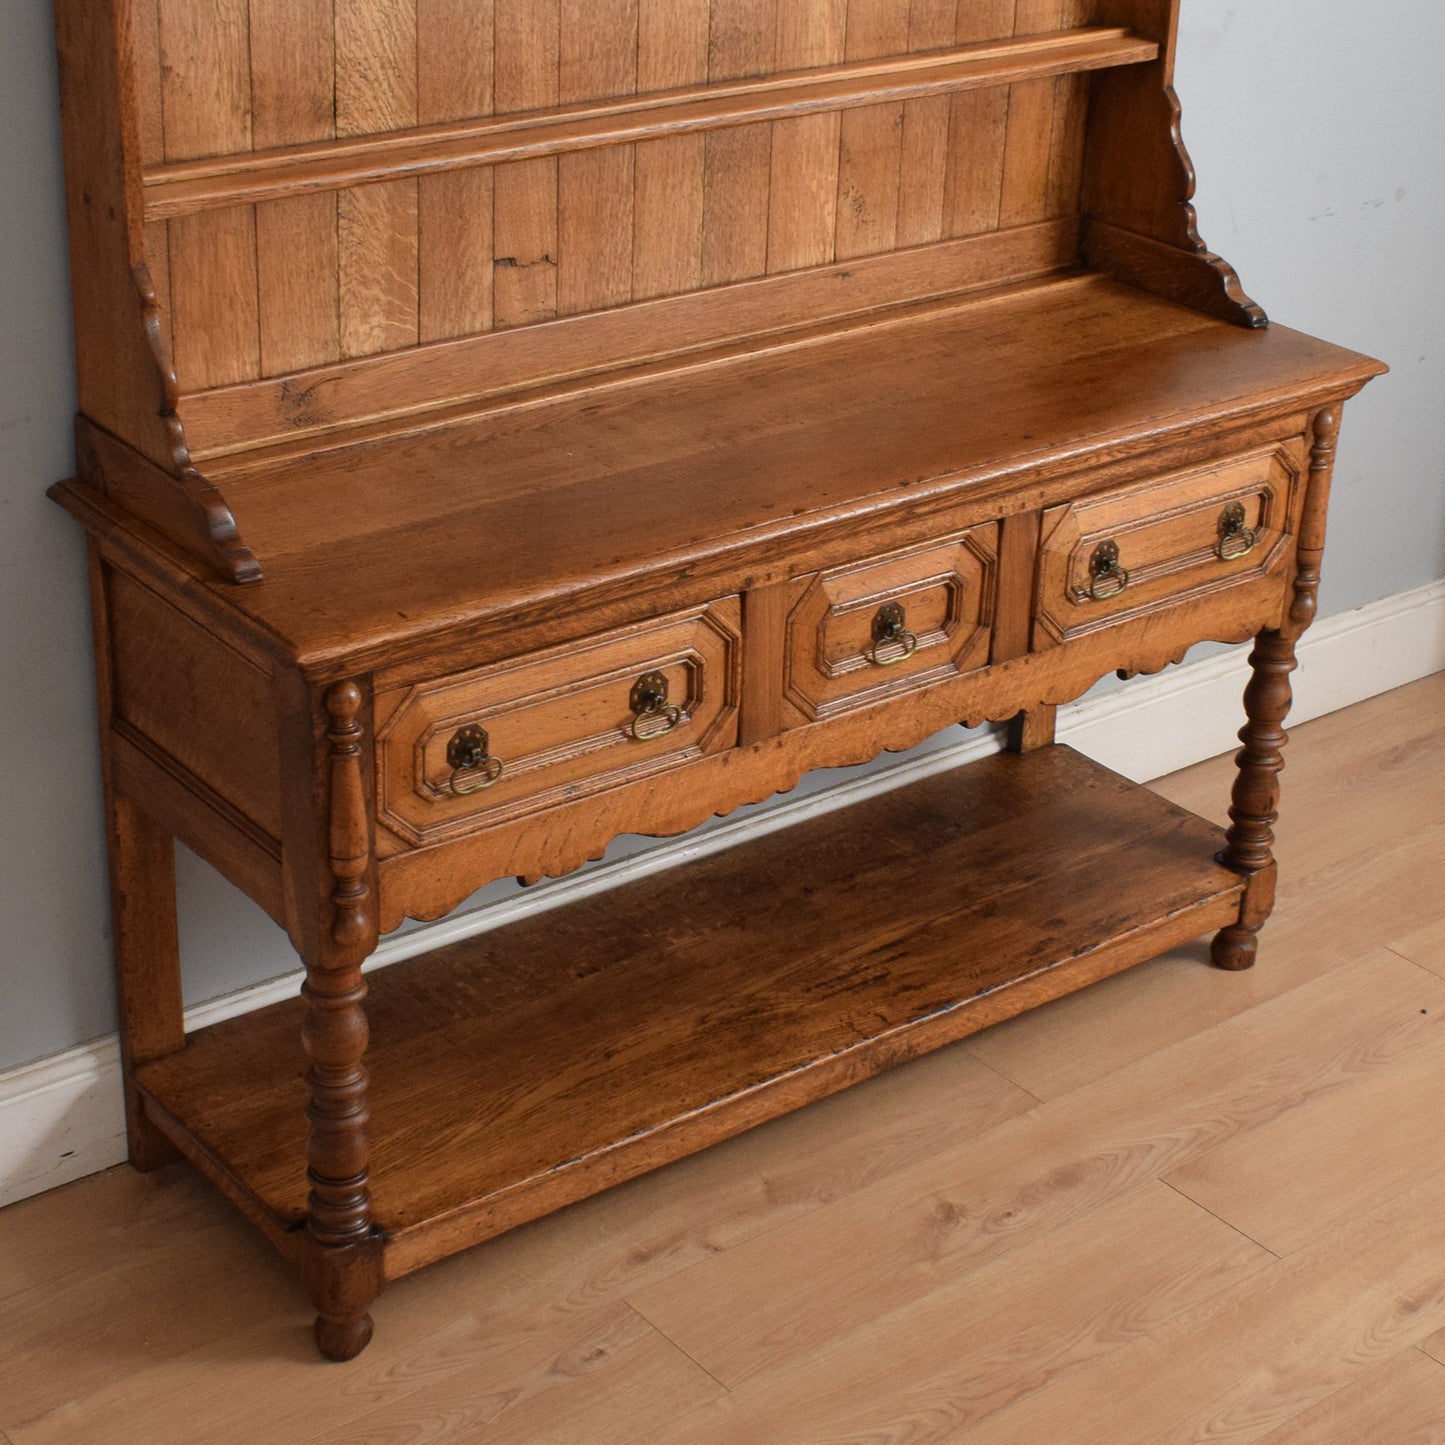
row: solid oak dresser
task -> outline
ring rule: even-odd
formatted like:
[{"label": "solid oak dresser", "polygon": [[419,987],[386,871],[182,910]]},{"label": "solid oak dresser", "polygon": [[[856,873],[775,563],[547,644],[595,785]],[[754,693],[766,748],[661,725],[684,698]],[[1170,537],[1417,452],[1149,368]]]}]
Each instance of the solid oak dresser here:
[{"label": "solid oak dresser", "polygon": [[[1314,613],[1340,408],[1381,366],[1268,322],[1196,232],[1171,80],[1178,0],[57,0],[79,378],[78,475],[52,493],[88,529],[130,1154],[137,1168],[188,1157],[294,1262],[315,1305],[320,1351],[348,1359],[370,1338],[372,1302],[387,1280],[1210,931],[1219,966],[1248,967],[1275,888],[1271,840],[1295,643]],[[985,721],[1009,722],[1009,749],[973,765],[394,967],[362,979],[380,933],[449,913],[489,880],[564,875],[624,834],[673,835],[832,767]],[[1227,834],[1053,743],[1054,710],[1109,672],[1156,672],[1198,642],[1257,640]],[[186,1036],[174,904],[173,839],[207,859],[285,927],[306,968],[299,998]]]}]

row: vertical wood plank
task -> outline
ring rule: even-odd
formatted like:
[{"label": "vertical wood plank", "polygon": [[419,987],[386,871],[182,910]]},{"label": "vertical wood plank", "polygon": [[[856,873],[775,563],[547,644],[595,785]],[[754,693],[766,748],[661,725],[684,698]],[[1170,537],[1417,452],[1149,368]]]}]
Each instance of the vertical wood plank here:
[{"label": "vertical wood plank", "polygon": [[[949,163],[945,182],[944,235],[955,239],[996,229],[1002,197],[1002,169],[1008,117],[1008,91],[1000,87],[956,94],[950,104]],[[1015,0],[959,0],[954,40],[961,44],[1012,36],[1016,17]]]},{"label": "vertical wood plank", "polygon": [[[758,124],[709,133],[706,144],[703,253],[703,282],[709,286],[764,275],[767,266],[771,139],[771,125]],[[713,0],[708,73],[712,81],[762,75],[774,69],[776,50],[778,0]]]},{"label": "vertical wood plank", "polygon": [[[501,328],[545,320],[557,315],[558,165],[555,157],[503,165],[494,172],[494,249],[493,302],[494,325]],[[500,114],[558,104],[560,0],[495,0],[495,107]]]},{"label": "vertical wood plank", "polygon": [[190,0],[160,0],[159,15],[164,147],[167,161],[233,153],[251,148],[250,42],[248,0],[213,0],[201,6]]},{"label": "vertical wood plank", "polygon": [[[202,388],[250,379],[259,374],[259,331],[254,208],[236,208],[177,219],[169,225],[169,280],[175,365],[184,388]],[[252,146],[248,9],[246,0],[218,0],[203,6],[184,0],[161,0],[159,11],[164,150],[168,160],[240,152]]]},{"label": "vertical wood plank", "polygon": [[131,54],[135,72],[135,92],[141,160],[143,164],[156,164],[166,159],[162,108],[163,98],[163,77],[161,57],[159,0],[137,0],[133,6],[134,26],[131,41]]},{"label": "vertical wood plank", "polygon": [[[337,206],[335,195],[325,194],[267,202],[256,207],[260,369],[267,377],[340,359]],[[335,78],[332,0],[250,0],[253,127],[254,144],[259,148],[330,138],[335,132]]]},{"label": "vertical wood plank", "polygon": [[957,0],[954,38],[957,43],[969,43],[1009,37],[1013,35],[1016,21],[1016,0]]},{"label": "vertical wood plank", "polygon": [[[634,153],[633,296],[638,300],[696,289],[701,283],[706,137],[699,135],[671,137],[637,144]],[[640,0],[637,87],[643,93],[703,82],[708,79],[709,0]]]},{"label": "vertical wood plank", "polygon": [[[1048,214],[1048,176],[1053,144],[1054,108],[1056,85],[1053,79],[1026,82],[1010,87],[1008,131],[1006,136],[999,224],[1006,227],[1042,220]],[[1057,30],[1063,20],[1063,0],[1017,0],[1015,34],[1025,35]]]},{"label": "vertical wood plank", "polygon": [[998,223],[1004,227],[1022,225],[1041,220],[1048,214],[1048,180],[1052,152],[1056,86],[1053,79],[1026,82],[1010,87],[1008,122]]},{"label": "vertical wood plank", "polygon": [[490,115],[494,108],[494,17],[492,0],[417,0],[417,69],[418,121],[422,124]]},{"label": "vertical wood plank", "polygon": [[[1065,0],[1016,0],[1014,34],[1020,36],[1046,33],[1058,30],[1065,22]],[[1073,5],[1073,0],[1068,0],[1069,5]]]},{"label": "vertical wood plank", "polygon": [[1046,217],[1058,217],[1076,214],[1080,211],[1089,100],[1089,77],[1085,75],[1067,75],[1056,78],[1052,139],[1046,201]]},{"label": "vertical wood plank", "polygon": [[[418,185],[419,255],[418,340],[426,342],[481,333],[491,328],[493,317],[493,170],[484,167],[420,178]],[[417,0],[418,122],[424,124],[490,114],[494,106],[494,15],[491,0]]]},{"label": "vertical wood plank", "polygon": [[255,379],[260,369],[255,209],[250,207],[177,218],[169,222],[169,266],[175,365],[182,387],[188,391]]},{"label": "vertical wood plank", "polygon": [[[353,357],[406,348],[418,341],[418,193],[415,179],[347,189],[338,194],[338,223],[340,340],[343,355]],[[374,134],[417,124],[417,45],[415,0],[335,0],[336,94],[337,135]]]},{"label": "vertical wood plank", "polygon": [[[897,243],[902,246],[938,241],[944,234],[944,206],[948,153],[950,101],[946,95],[906,102],[904,110]],[[947,47],[954,39],[957,20],[957,0],[913,0],[909,17],[909,52],[916,53]]]},{"label": "vertical wood plank", "polygon": [[[623,146],[563,155],[559,163],[558,196],[558,314],[572,314],[624,303],[632,297],[634,153],[631,146]],[[564,103],[636,93],[639,32],[638,0],[562,0],[559,69],[559,100]]]},{"label": "vertical wood plank", "polygon": [[[767,269],[771,274],[831,262],[834,258],[841,117],[837,112],[780,121],[772,125]],[[845,55],[848,0],[818,0],[809,6],[785,4],[779,14],[776,63],[779,70],[804,69],[840,62]]]},{"label": "vertical wood plank", "polygon": [[[904,106],[900,103],[846,111],[841,117],[837,220],[835,250],[838,260],[890,250],[896,244],[902,157]],[[906,52],[909,36],[909,0],[849,0],[845,58],[855,61]]]},{"label": "vertical wood plank", "polygon": [[256,239],[259,294],[260,373],[268,377],[340,360],[338,219],[336,195],[322,194],[266,203],[256,207]]}]

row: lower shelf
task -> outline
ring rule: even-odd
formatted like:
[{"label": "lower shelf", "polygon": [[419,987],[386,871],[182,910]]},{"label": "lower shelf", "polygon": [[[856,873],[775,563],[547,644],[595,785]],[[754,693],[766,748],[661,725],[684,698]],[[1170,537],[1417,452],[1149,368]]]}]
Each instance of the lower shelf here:
[{"label": "lower shelf", "polygon": [[[1061,746],[1021,756],[1000,755],[370,976],[371,1180],[387,1278],[399,1275],[1164,951],[1237,918],[1243,879],[1214,861],[1222,831]],[[306,1200],[300,1000],[267,1008],[193,1034],[183,1051],[138,1070],[148,1112],[278,1242],[301,1224]]]}]

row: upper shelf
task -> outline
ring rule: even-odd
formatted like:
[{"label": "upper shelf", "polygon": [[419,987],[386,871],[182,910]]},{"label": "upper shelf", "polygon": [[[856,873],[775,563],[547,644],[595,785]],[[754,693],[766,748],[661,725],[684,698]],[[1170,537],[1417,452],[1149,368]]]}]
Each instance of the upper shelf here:
[{"label": "upper shelf", "polygon": [[151,166],[143,172],[145,220],[150,221],[374,182],[612,146],[682,134],[1148,62],[1158,57],[1159,46],[1122,28],[1090,27],[875,61],[851,63],[748,80],[723,82],[540,111]]}]

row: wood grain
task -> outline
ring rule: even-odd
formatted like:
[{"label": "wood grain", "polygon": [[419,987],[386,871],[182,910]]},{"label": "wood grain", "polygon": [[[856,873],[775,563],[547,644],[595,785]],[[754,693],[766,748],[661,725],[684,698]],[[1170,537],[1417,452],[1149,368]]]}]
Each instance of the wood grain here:
[{"label": "wood grain", "polygon": [[[554,157],[501,166],[494,174],[494,324],[501,328],[546,320],[557,315],[558,214],[558,163]],[[494,99],[499,112],[534,109],[558,103],[560,76],[560,0],[494,0],[496,47]]]},{"label": "wood grain", "polygon": [[[199,386],[213,386],[246,379],[259,373],[260,359],[255,213],[245,209],[182,218],[169,228],[169,285],[176,366]],[[176,0],[162,0],[160,11],[164,138],[167,159],[240,151],[251,145],[251,73],[245,5],[229,0],[203,10]]]},{"label": "wood grain", "polygon": [[[635,170],[631,146],[563,155],[558,168],[558,218],[559,234],[558,313],[566,315],[618,305],[632,300],[633,229]],[[577,99],[635,94],[638,87],[639,0],[563,0],[561,19],[560,80],[559,98],[564,104]],[[599,28],[594,32],[582,23],[583,14]]]},{"label": "wood grain", "polygon": [[[1377,952],[1356,971],[1336,972],[1140,1061],[992,1132],[964,1155],[882,1182],[819,1218],[781,1227],[631,1296],[639,1311],[729,1384],[784,1367],[864,1323],[921,1296],[941,1278],[956,1278],[1033,1240],[1312,1097],[1341,1097],[1350,1083],[1439,1039],[1445,994],[1408,964]],[[1420,1015],[1422,990],[1438,993]],[[1095,1409],[1115,1395],[1095,1395]],[[1141,1439],[1172,1438],[1166,1430]]]},{"label": "wood grain", "polygon": [[1279,1254],[1292,1254],[1332,1228],[1369,1213],[1408,1188],[1417,1175],[1419,1159],[1439,1157],[1443,1129],[1434,1110],[1417,1108],[1415,1102],[1445,1067],[1445,1052],[1431,1048],[1381,1073],[1353,1090],[1348,1118],[1341,1120],[1338,1107],[1315,1101],[1244,1138],[1224,1144],[1166,1177],[1171,1186]]},{"label": "wood grain", "polygon": [[[998,88],[955,95],[951,100],[943,217],[944,234],[950,236],[973,235],[997,226],[1002,197],[1003,167],[1008,121],[1008,90]],[[959,42],[974,42],[1014,34],[1015,0],[980,0],[958,6],[955,36]]]},{"label": "wood grain", "polygon": [[[912,245],[938,241],[943,235],[945,188],[949,162],[948,151],[951,101],[946,95],[904,102],[897,237],[899,245]],[[940,49],[952,43],[957,32],[957,0],[915,0],[909,11],[909,49],[919,52]]]},{"label": "wood grain", "polygon": [[[811,270],[797,276],[757,278],[720,291],[664,298],[602,316],[564,319],[551,326],[471,338],[406,354],[315,370],[294,378],[191,395],[182,402],[196,456],[206,459],[284,443],[313,448],[334,432],[396,431],[404,416],[462,407],[521,388],[583,377],[642,361],[656,362],[727,342],[856,318],[900,293],[932,298],[1035,278],[1069,269],[1077,257],[1077,229],[1070,223],[1059,223]],[[701,261],[689,243],[677,252],[677,264],[688,268]]]},{"label": "wood grain", "polygon": [[[1224,1293],[1208,1304],[1105,1357],[975,1428],[965,1437],[971,1445],[1012,1445],[1020,1439],[1045,1439],[1068,1429],[1085,1438],[1102,1433],[1124,1445],[1152,1445],[1161,1440],[1209,1438],[1246,1421],[1257,1439],[1327,1400],[1403,1350],[1424,1339],[1445,1320],[1445,1269],[1440,1261],[1445,1228],[1425,1200],[1438,1196],[1438,1180],[1418,1184],[1371,1215],[1367,1230],[1356,1221]],[[1129,1410],[1116,1409],[1127,1391]]]},{"label": "wood grain", "polygon": [[1445,1370],[1419,1348],[1405,1350],[1365,1373],[1357,1380],[1260,1438],[1261,1445],[1313,1445],[1322,1440],[1392,1440],[1404,1445],[1436,1445],[1445,1440]]},{"label": "wood grain", "polygon": [[[682,135],[638,143],[634,148],[633,296],[638,300],[683,293],[701,285],[706,142],[702,135]],[[710,12],[708,0],[640,0],[638,19],[637,88],[642,94],[706,82],[708,75]]]},{"label": "wood grain", "polygon": [[[541,112],[415,128],[339,142],[177,161],[146,168],[142,176],[144,217],[156,220],[315,191],[619,145],[656,138],[1000,86],[1016,81],[1146,64],[1159,56],[1159,46],[1120,27],[1105,26],[1049,35],[959,45],[929,54],[823,67],[804,72],[751,73],[723,81],[628,99],[543,107]],[[761,37],[743,36],[750,45]]]},{"label": "wood grain", "polygon": [[[773,274],[826,263],[834,260],[841,116],[826,113],[774,122],[771,135],[767,268]],[[814,68],[843,60],[846,49],[847,0],[808,6],[783,6],[778,15],[776,62],[781,69]]]},{"label": "wood grain", "polygon": [[[478,1429],[478,1372],[492,1384],[486,1399],[515,1401],[491,1421],[497,1431],[541,1427],[608,1445],[631,1445],[654,1393],[676,1413],[656,1429],[686,1442],[679,1420],[709,1420],[707,1397],[674,1396],[673,1354],[635,1346],[606,1327],[611,1303],[799,1214],[819,1222],[862,1189],[950,1156],[967,1179],[974,1159],[1031,1101],[961,1049],[946,1050],[516,1234],[387,1291],[384,1328],[368,1356],[369,1388],[358,1395],[354,1371],[318,1371],[305,1364],[292,1284],[281,1262],[188,1170],[145,1177],[113,1170],[0,1213],[0,1341],[0,1423],[13,1438],[65,1441],[96,1435],[150,1444],[313,1435],[320,1417],[345,1439],[375,1434]],[[1312,1270],[1267,1276],[1268,1289],[1233,1295],[1191,1342],[1219,1392],[1290,1363],[1288,1399],[1269,1389],[1254,1397],[1260,1410],[1297,1409],[1294,1419],[1256,1425],[1253,1438],[1294,1445],[1332,1439],[1437,1442],[1440,1413],[1439,1333],[1414,1341],[1399,1303],[1428,1295],[1428,1278],[1402,1279],[1359,1363],[1328,1373],[1319,1392],[1291,1342],[1329,1321],[1355,1320],[1377,1274],[1358,1254],[1383,1236],[1397,1258],[1429,1268],[1434,1251],[1406,1238],[1410,1213],[1378,1213],[1336,1233],[1322,1262],[1337,1286],[1327,1299],[1307,1300],[1283,1327],[1254,1329],[1252,1312],[1283,1292],[1309,1286]],[[1390,842],[1392,809],[1414,810],[1423,769],[1391,762],[1427,755],[1439,727],[1438,678],[1299,729],[1280,850],[1301,911],[1358,907],[1376,928],[1389,929],[1389,909],[1373,912],[1377,878],[1353,868],[1357,850]],[[1110,1270],[1105,1232],[1089,1254],[1087,1221],[1111,1218],[1100,1209],[1048,1236],[1023,1231],[977,1274],[982,1299],[1003,1299],[1019,1324],[1095,1297],[1127,1325],[1135,1290],[1127,1256]],[[927,1405],[978,1341],[950,1326],[971,1308],[967,1273],[952,1285],[941,1328],[917,1330],[931,1299],[866,1321],[864,1339],[899,1368],[875,1390],[847,1377],[821,1406],[828,1419],[907,1412],[915,1425]],[[1137,1124],[1122,1095],[1149,1116],[1158,1084],[1192,1118],[1198,1066],[1210,1088],[1214,1019],[1195,1024],[1195,979],[1251,989],[1267,972],[1227,976],[1192,962],[1172,972],[1175,1019],[1205,1045],[1167,1052],[1161,1067],[1122,1089],[1115,1139],[1130,1140]],[[1054,1237],[1078,1242],[1070,1260],[1098,1260],[1098,1269],[1035,1270],[1036,1290],[1010,1289],[1010,1258],[1039,1259]],[[1404,895],[1428,909],[1438,850],[1385,851]],[[1171,792],[1220,801],[1230,779],[1227,756],[1171,780]],[[1042,1048],[1080,1052],[1087,1033],[1057,1026],[1068,1004],[1028,1015]],[[1024,1396],[1039,1380],[1032,1350],[989,1368],[988,1385]],[[1140,1346],[1110,1384],[1132,1399],[1159,1367],[1158,1345]],[[1260,1112],[1288,1110],[1295,1097],[1295,1055],[1253,1096]],[[1016,1154],[1019,1179],[1045,1180],[1059,1161],[1048,1145]],[[1268,1059],[1287,1031],[1232,1042],[1230,1062],[1242,1067],[1255,1046]],[[760,1375],[744,1389],[779,1403],[791,1393],[787,1372]],[[1421,1219],[1438,1216],[1438,1190],[1427,1182],[1411,1205]],[[873,1247],[896,1225],[887,1196],[872,1219]],[[1360,998],[1373,992],[1380,955],[1338,961],[1367,971]],[[1311,997],[1305,988],[1270,1005],[1281,1019]],[[1334,1021],[1349,1017],[1354,994],[1334,991]],[[1305,977],[1275,935],[1270,958]],[[588,1341],[619,1340],[621,1353],[588,1354]],[[1336,1092],[1337,1118],[1349,1121],[1351,1092]],[[846,1339],[816,1360],[848,1359]],[[1308,955],[1322,934],[1288,945]],[[1189,1241],[1209,1238],[1181,1215]],[[1231,1420],[1260,1418],[1250,1401]],[[1412,830],[1427,816],[1428,801],[1409,817]],[[1222,1359],[1242,1329],[1247,1346]],[[1110,1004],[1128,1016],[1128,989]],[[1166,1424],[1144,1441],[1173,1438]],[[1113,1439],[1118,1417],[1098,1427]]]},{"label": "wood grain", "polygon": [[[858,1439],[939,1441],[948,1438],[1098,1359],[1259,1272],[1273,1257],[1207,1214],[1184,1204],[1155,1182],[955,1280],[937,1280],[928,1295],[808,1355],[791,1369],[749,1379],[676,1422],[674,1438],[689,1445],[722,1445],[741,1440],[812,1441]],[[938,1228],[948,1229],[950,1202],[940,1199]],[[947,1339],[947,1350],[922,1343]]]},{"label": "wood grain", "polygon": [[[475,616],[545,598],[550,613],[572,588],[597,588],[615,567],[636,596],[636,559],[647,557],[688,568],[698,557],[692,538],[750,532],[738,545],[759,545],[806,513],[810,529],[891,511],[905,479],[911,515],[957,506],[961,480],[969,479],[969,503],[983,509],[987,485],[1003,485],[999,458],[1029,456],[1020,481],[1087,444],[1134,454],[1217,433],[1222,420],[1288,408],[1289,398],[1358,386],[1374,365],[1277,327],[1262,337],[1098,280],[1022,292],[981,308],[897,318],[893,325],[734,359],[719,366],[481,417],[472,425],[290,462],[227,479],[255,551],[270,558],[267,588],[234,595],[235,606],[309,651],[345,635],[352,647],[369,631],[392,638],[456,617],[459,596]],[[395,547],[394,480],[398,466],[428,498],[427,516],[410,523],[413,539],[434,538],[434,565],[421,575]],[[511,546],[544,516],[550,533],[545,551]],[[537,491],[539,429],[546,439],[548,492]],[[327,579],[344,540],[347,587]],[[491,485],[479,496],[468,467],[484,466]],[[725,449],[707,442],[719,426],[733,439]],[[1168,466],[1162,458],[1138,473],[1140,480]],[[975,399],[967,411],[956,406],[960,387]]]},{"label": "wood grain", "polygon": [[[261,373],[272,377],[341,359],[337,197],[325,194],[266,202],[255,208]],[[254,145],[268,147],[333,137],[336,133],[333,10],[330,0],[252,0],[250,11],[250,48]]]},{"label": "wood grain", "polygon": [[[706,138],[702,270],[704,285],[718,285],[766,273],[767,265],[771,139],[771,125],[751,125],[709,133]],[[719,81],[765,74],[775,63],[778,0],[734,0],[725,4],[715,1],[709,41],[709,79]]]},{"label": "wood grain", "polygon": [[[424,343],[490,331],[493,321],[493,173],[489,170],[469,170],[422,177],[418,183],[419,340]],[[492,0],[417,0],[418,120],[424,125],[490,114],[494,105],[494,18]]]},{"label": "wood grain", "polygon": [[[536,986],[537,948],[514,929],[504,957],[487,939],[436,955],[427,1008],[417,1011],[416,973],[375,976],[369,1010],[378,1043],[369,1060],[375,1095],[411,1103],[372,1122],[372,1190],[393,1278],[438,1255],[441,1236],[426,1221],[443,1210],[449,1236],[479,1238],[696,1147],[700,1133],[723,1138],[812,1096],[817,1097],[1013,1011],[1003,980],[988,973],[1000,948],[982,943],[946,970],[959,935],[996,926],[998,889],[983,889],[972,903],[950,886],[958,865],[934,869],[933,901],[925,907],[922,876],[905,861],[949,840],[1005,879],[1016,868],[1021,819],[1037,819],[1023,784],[1039,774],[1072,780],[1052,793],[1058,856],[1039,876],[1055,880],[1022,893],[1000,882],[1027,915],[1037,973],[1023,986],[1031,997],[1054,996],[1147,953],[1150,925],[1120,919],[1113,894],[1089,896],[1085,881],[1108,830],[1103,818],[1138,840],[1138,882],[1183,937],[1235,905],[1233,879],[1208,859],[1214,830],[1146,798],[1062,748],[994,760],[943,796],[936,781],[888,796],[866,828],[820,819],[813,838],[779,840],[778,849],[812,863],[764,928],[756,870],[771,873],[772,861],[724,853],[662,884],[644,883],[598,907],[551,914],[542,926],[564,971],[545,991]],[[205,1125],[205,1149],[278,1219],[295,1218],[301,1205],[294,1172],[275,1149],[299,1124],[294,1073],[283,1066],[266,1088],[253,1073],[296,1030],[295,1006],[192,1037],[185,1055],[143,1068],[141,1086],[172,1118],[188,1117],[194,1091],[227,1093],[218,1071],[245,1070],[253,1080],[248,1102]],[[618,1011],[634,1017],[638,990],[654,1001],[676,997],[666,1015],[653,1008],[647,1037],[596,1073],[576,1042]],[[724,1031],[753,1056],[740,1090],[717,1106],[713,1052],[692,1057],[683,1041],[696,1035],[698,1006],[707,1009],[712,1042]],[[639,910],[691,921],[688,929],[620,974],[614,960],[633,955]],[[857,997],[848,1017],[870,1017],[876,1044],[809,1003],[841,989]],[[416,1150],[439,1131],[453,1140],[451,1174],[415,1167]],[[917,877],[907,922],[887,917],[900,867]],[[837,957],[845,912],[850,924],[872,918],[868,941]],[[405,1082],[418,1049],[436,1060],[426,1091]],[[464,1000],[481,988],[492,997],[489,1019],[465,1024]],[[544,1057],[530,1009],[545,1005],[557,1052]],[[543,1072],[524,1087],[497,1087],[474,1076],[479,1067],[517,1081],[533,1066]],[[664,1060],[671,1080],[661,1115],[648,1080]],[[485,1096],[498,1100],[486,1119],[455,1113],[456,1104]],[[1091,942],[1062,968],[1052,966],[1063,936]],[[587,1105],[560,1115],[545,1104],[560,1092]],[[747,899],[751,945],[739,947],[740,899]],[[1086,842],[1066,816],[1071,807],[1092,818]],[[487,1141],[483,1159],[463,1145],[478,1129]],[[603,996],[585,980],[614,978],[616,996]],[[506,1017],[501,1003],[511,989],[521,1013]],[[657,887],[684,889],[686,898],[658,900]],[[594,1154],[596,1139],[636,1141]],[[435,1121],[426,1132],[415,1129],[422,1110]],[[765,964],[764,940],[779,962]]]},{"label": "wood grain", "polygon": [[[891,249],[896,243],[904,119],[903,105],[899,103],[847,111],[841,118],[836,253],[840,260]],[[906,51],[909,37],[909,7],[905,0],[849,0],[846,51],[849,60],[871,58]]]}]

